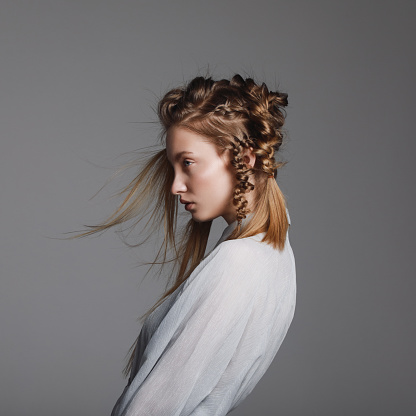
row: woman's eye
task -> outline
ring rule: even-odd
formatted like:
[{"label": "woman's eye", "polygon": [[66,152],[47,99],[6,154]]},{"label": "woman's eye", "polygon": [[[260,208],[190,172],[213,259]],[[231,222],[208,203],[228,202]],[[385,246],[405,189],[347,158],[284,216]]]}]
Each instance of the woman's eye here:
[{"label": "woman's eye", "polygon": [[186,167],[190,166],[193,162],[192,162],[188,160],[184,160],[183,162],[185,166]]}]

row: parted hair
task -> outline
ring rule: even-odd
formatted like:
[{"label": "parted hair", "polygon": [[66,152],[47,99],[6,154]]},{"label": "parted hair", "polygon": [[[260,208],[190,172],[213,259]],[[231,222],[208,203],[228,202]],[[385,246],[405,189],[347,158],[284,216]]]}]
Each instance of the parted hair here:
[{"label": "parted hair", "polygon": [[[135,225],[149,212],[152,229],[163,225],[164,239],[152,265],[174,262],[174,279],[170,281],[164,294],[145,316],[149,314],[184,282],[204,257],[212,221],[198,222],[191,218],[178,234],[178,197],[170,193],[175,171],[168,160],[164,140],[170,127],[180,127],[205,137],[215,145],[219,154],[227,152],[237,180],[233,196],[238,224],[227,240],[238,239],[264,233],[263,241],[278,249],[283,249],[288,227],[285,199],[275,179],[279,168],[285,164],[276,160],[276,154],[282,145],[285,116],[284,107],[288,105],[287,94],[276,91],[270,91],[266,85],[257,83],[251,78],[244,78],[237,74],[230,79],[214,80],[210,77],[199,76],[182,86],[168,91],[158,103],[157,111],[162,128],[162,148],[149,157],[133,180],[119,192],[124,198],[115,212],[103,222],[97,225],[87,226],[88,230],[74,237],[81,237],[104,231],[133,219]],[[254,192],[254,207],[248,221],[242,226],[241,221],[250,214],[245,193]],[[254,166],[250,167],[244,161],[244,152],[249,148],[256,157]],[[131,369],[135,352],[133,343],[129,361],[125,369],[126,376]]]}]

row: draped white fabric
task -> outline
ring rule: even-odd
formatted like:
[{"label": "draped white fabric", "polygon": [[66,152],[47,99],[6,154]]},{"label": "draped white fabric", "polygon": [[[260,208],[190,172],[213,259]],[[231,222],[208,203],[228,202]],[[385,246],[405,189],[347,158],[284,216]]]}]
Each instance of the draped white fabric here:
[{"label": "draped white fabric", "polygon": [[270,365],[286,334],[294,314],[296,295],[295,261],[288,237],[284,249],[280,251],[261,241],[264,234],[238,240],[224,241],[238,223],[234,222],[227,227],[217,245],[204,259],[185,282],[156,309],[146,320],[141,331],[129,383],[113,409],[112,416],[146,416],[225,415],[238,405],[252,390]]}]

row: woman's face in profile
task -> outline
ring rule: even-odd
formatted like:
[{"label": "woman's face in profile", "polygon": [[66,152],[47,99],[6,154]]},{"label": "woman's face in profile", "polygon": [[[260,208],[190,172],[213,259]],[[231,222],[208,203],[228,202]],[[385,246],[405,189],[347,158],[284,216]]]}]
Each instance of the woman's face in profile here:
[{"label": "woman's face in profile", "polygon": [[229,224],[236,219],[236,211],[232,201],[234,188],[237,182],[233,172],[233,168],[226,156],[226,151],[222,157],[217,153],[217,148],[204,137],[179,127],[172,127],[167,131],[166,144],[167,156],[174,169],[174,178],[171,190],[172,194],[178,194],[182,203],[186,203],[185,209],[191,213],[193,219],[198,222],[204,222],[222,216]]}]

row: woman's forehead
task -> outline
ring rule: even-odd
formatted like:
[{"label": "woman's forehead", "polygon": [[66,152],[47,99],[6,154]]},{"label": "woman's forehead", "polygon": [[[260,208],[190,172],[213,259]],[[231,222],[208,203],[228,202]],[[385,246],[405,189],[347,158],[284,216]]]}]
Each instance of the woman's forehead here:
[{"label": "woman's forehead", "polygon": [[187,154],[192,154],[196,155],[216,153],[216,147],[209,138],[200,135],[183,128],[177,127],[173,127],[168,130],[166,137],[166,148],[168,157],[171,161]]}]

